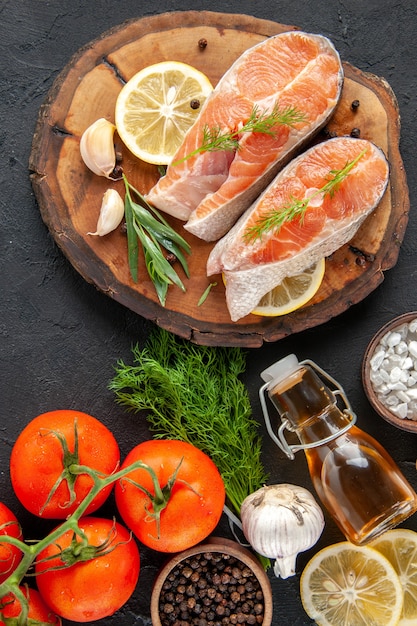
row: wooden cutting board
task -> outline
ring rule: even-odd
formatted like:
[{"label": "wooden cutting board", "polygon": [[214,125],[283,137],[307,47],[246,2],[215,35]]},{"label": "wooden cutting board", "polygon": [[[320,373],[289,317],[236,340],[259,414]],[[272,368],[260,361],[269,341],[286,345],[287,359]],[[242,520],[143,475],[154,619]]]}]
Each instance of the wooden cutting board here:
[{"label": "wooden cutting board", "polygon": [[[203,305],[198,306],[199,299],[210,282],[205,273],[206,260],[213,245],[202,241],[187,233],[180,222],[169,218],[171,223],[190,243],[193,252],[189,258],[190,280],[185,279],[186,294],[175,287],[170,287],[166,308],[160,305],[141,258],[139,269],[140,280],[136,285],[130,278],[127,262],[126,236],[120,228],[104,238],[88,236],[87,232],[95,230],[103,193],[110,185],[124,193],[123,182],[112,183],[91,173],[81,161],[79,143],[82,132],[100,116],[113,121],[117,96],[124,83],[145,66],[165,60],[182,61],[201,69],[215,85],[226,70],[244,50],[275,34],[297,28],[244,15],[189,11],[167,13],[131,21],[116,27],[77,52],[59,75],[40,110],[30,157],[31,180],[42,216],[56,242],[77,271],[101,291],[142,316],[169,330],[198,344],[256,347],[325,322],[363,299],[381,283],[385,271],[395,265],[408,220],[409,202],[407,183],[399,148],[400,122],[396,97],[384,79],[363,72],[344,62],[345,81],[341,100],[332,119],[318,139],[325,139],[327,132],[348,136],[354,128],[359,129],[361,137],[373,141],[384,150],[390,164],[390,185],[381,203],[363,225],[353,240],[327,259],[325,277],[318,292],[308,305],[289,315],[273,318],[266,318],[250,315],[235,323],[231,322],[226,306],[222,281],[218,281]],[[146,193],[159,177],[158,168],[135,159],[120,143],[117,147],[122,151],[122,165],[128,179],[142,192]],[[355,99],[361,103],[355,111],[351,105]],[[201,39],[207,40],[206,48],[198,46]]]}]

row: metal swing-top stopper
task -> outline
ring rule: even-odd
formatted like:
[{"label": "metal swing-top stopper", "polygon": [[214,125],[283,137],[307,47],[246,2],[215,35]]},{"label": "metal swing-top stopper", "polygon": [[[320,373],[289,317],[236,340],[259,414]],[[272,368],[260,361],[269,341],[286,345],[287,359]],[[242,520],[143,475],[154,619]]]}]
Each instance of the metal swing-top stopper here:
[{"label": "metal swing-top stopper", "polygon": [[[286,455],[290,459],[295,459],[295,452],[310,448],[314,448],[330,442],[349,430],[356,423],[356,416],[343,389],[337,381],[330,376],[316,364],[310,360],[298,361],[296,354],[290,354],[264,370],[260,376],[266,383],[259,389],[259,396],[264,418],[268,433],[271,438]],[[349,417],[349,423],[338,431],[322,439],[310,443],[300,444],[289,444],[285,437],[285,429],[295,432],[285,412],[280,414],[281,422],[276,435],[271,423],[266,400],[266,392],[268,392],[279,383],[303,366],[308,366],[315,370],[318,375],[325,380],[327,386],[326,390],[335,405],[337,401],[337,396],[341,398],[344,404],[343,413]]]}]

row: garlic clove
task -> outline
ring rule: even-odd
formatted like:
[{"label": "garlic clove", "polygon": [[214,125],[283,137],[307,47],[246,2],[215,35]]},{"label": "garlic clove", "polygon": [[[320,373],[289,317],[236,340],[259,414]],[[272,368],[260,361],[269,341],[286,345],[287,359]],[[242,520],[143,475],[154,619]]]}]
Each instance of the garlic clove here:
[{"label": "garlic clove", "polygon": [[100,118],[87,128],[81,136],[80,145],[80,150],[81,156],[86,166],[94,173],[100,176],[110,178],[116,166],[116,156],[113,139],[116,126],[105,118]]},{"label": "garlic clove", "polygon": [[103,236],[115,230],[120,224],[124,216],[124,202],[119,193],[113,189],[109,189],[104,193],[97,225],[96,232],[88,232],[87,235],[92,235]]},{"label": "garlic clove", "polygon": [[324,514],[311,493],[305,488],[289,484],[278,484],[265,486],[246,497],[241,506],[241,517],[243,533],[255,551],[264,556],[275,559],[274,572],[277,577],[287,578],[295,574],[296,556],[316,544],[324,528]]}]

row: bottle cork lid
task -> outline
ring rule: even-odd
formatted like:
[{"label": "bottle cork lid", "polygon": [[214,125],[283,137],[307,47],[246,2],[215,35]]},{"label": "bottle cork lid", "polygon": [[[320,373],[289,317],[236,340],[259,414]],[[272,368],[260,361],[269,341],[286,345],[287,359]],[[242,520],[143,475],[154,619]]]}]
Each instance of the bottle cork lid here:
[{"label": "bottle cork lid", "polygon": [[299,362],[297,356],[294,354],[290,354],[288,355],[262,371],[260,375],[264,382],[270,382],[275,384],[282,380],[295,371],[299,366]]}]

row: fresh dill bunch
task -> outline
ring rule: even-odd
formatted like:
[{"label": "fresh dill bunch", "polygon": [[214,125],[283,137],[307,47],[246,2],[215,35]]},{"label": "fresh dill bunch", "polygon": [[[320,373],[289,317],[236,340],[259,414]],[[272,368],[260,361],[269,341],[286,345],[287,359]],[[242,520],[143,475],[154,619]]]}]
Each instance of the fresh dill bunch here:
[{"label": "fresh dill bunch", "polygon": [[195,446],[211,457],[223,478],[229,506],[239,515],[242,502],[248,495],[262,486],[268,478],[261,461],[261,440],[257,431],[257,423],[253,420],[248,392],[240,377],[246,366],[246,356],[240,348],[197,346],[157,327],[142,350],[137,345],[132,348],[133,364],[129,365],[120,359],[115,369],[116,373],[108,387],[115,392],[117,403],[135,412],[146,411],[146,418],[155,438],[184,440]]},{"label": "fresh dill bunch", "polygon": [[259,107],[255,104],[248,119],[244,124],[231,131],[223,131],[220,126],[216,126],[210,127],[206,124],[203,129],[203,137],[202,144],[192,152],[172,164],[174,166],[202,152],[227,151],[236,151],[240,149],[240,145],[239,140],[242,134],[250,132],[270,135],[275,137],[278,125],[292,126],[297,123],[304,122],[306,118],[304,114],[295,107],[289,106],[281,109],[277,103],[271,111],[259,111]]},{"label": "fresh dill bunch", "polygon": [[308,197],[302,199],[298,199],[293,196],[289,198],[288,202],[278,209],[273,209],[266,212],[250,227],[246,229],[243,235],[244,239],[248,243],[261,239],[264,234],[273,231],[276,235],[284,224],[298,218],[302,222],[306,211],[309,206],[312,199],[320,195],[333,197],[343,181],[347,178],[353,168],[367,151],[364,148],[353,160],[346,163],[344,167],[338,170],[333,169],[329,171],[329,177],[324,185]]}]

